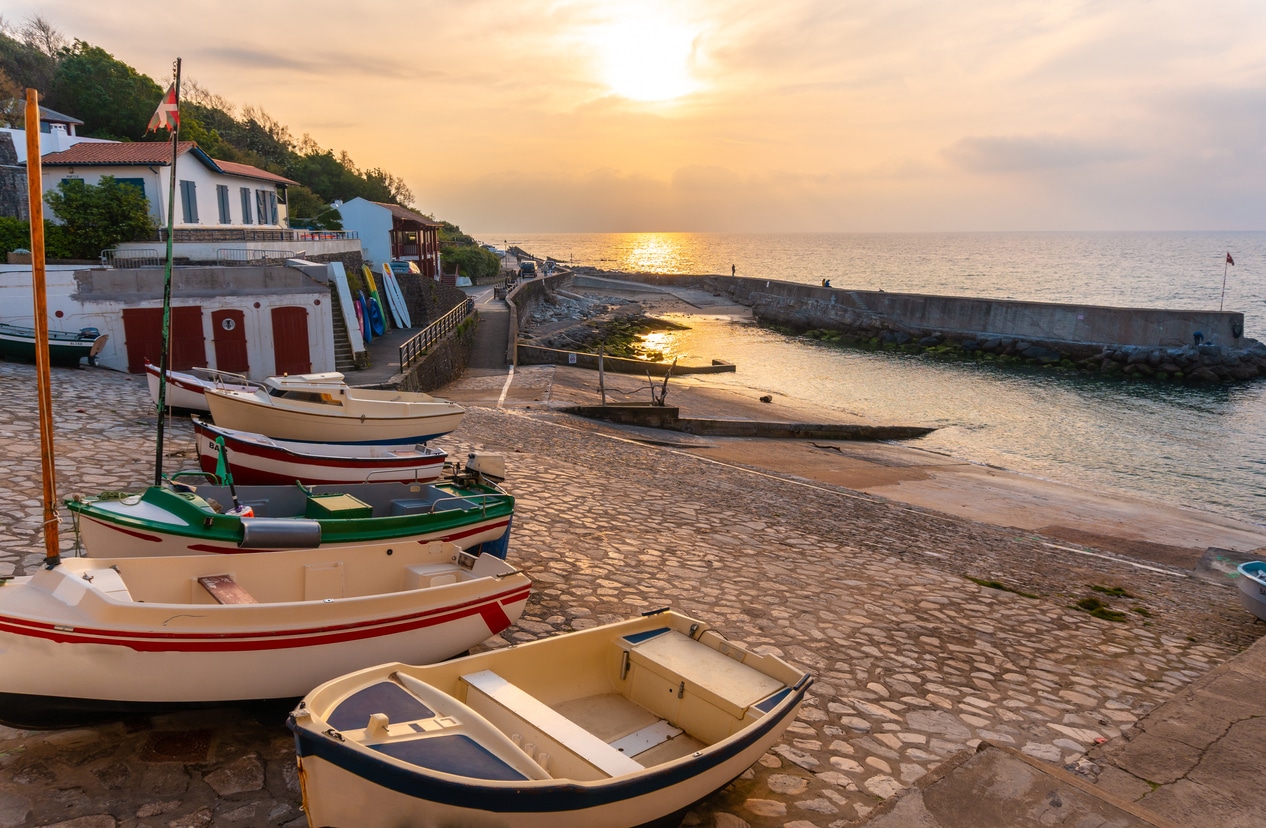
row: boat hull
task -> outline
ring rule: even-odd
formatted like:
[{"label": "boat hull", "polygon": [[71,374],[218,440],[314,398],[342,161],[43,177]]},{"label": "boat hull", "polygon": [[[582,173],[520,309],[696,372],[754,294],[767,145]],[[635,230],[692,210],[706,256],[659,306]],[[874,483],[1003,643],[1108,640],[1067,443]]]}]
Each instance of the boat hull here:
[{"label": "boat hull", "polygon": [[446,401],[398,406],[399,413],[391,413],[388,406],[375,406],[376,413],[365,413],[349,402],[346,407],[316,404],[309,406],[293,403],[281,404],[263,392],[252,394],[226,392],[218,389],[208,389],[205,394],[212,419],[217,426],[262,434],[277,439],[312,443],[373,444],[417,444],[458,429],[465,413],[461,407]]},{"label": "boat hull", "polygon": [[[168,370],[166,387],[163,392],[165,408],[202,412],[210,412],[205,395],[205,389],[211,387],[222,387],[234,390],[248,392],[253,390],[253,386],[245,385],[215,383],[190,374]],[[146,360],[145,367],[149,391],[154,404],[158,404],[160,379],[159,368]]]},{"label": "boat hull", "polygon": [[1240,574],[1238,582],[1240,602],[1243,608],[1261,620],[1266,621],[1266,562],[1255,561],[1242,564],[1237,568]]},{"label": "boat hull", "polygon": [[[612,828],[672,824],[686,809],[728,784],[756,762],[778,741],[796,714],[812,679],[805,674],[781,675],[761,715],[738,714],[747,723],[731,734],[663,762],[639,766],[644,747],[619,747],[616,759],[631,763],[632,771],[579,780],[554,769],[566,765],[565,750],[528,724],[523,729],[494,711],[496,704],[482,710],[485,721],[464,705],[448,711],[419,693],[437,717],[438,730],[428,722],[395,722],[411,715],[383,716],[383,728],[375,733],[372,716],[365,731],[349,729],[349,721],[338,725],[339,701],[354,701],[357,692],[372,691],[386,678],[414,688],[400,674],[428,682],[433,672],[397,664],[380,666],[332,681],[310,693],[289,719],[296,741],[305,810],[312,826],[427,826],[460,825],[472,828],[553,828],[562,824]],[[425,750],[410,752],[408,746],[434,736],[448,740],[463,734],[466,723],[475,721],[469,737],[491,755],[501,757],[520,752],[541,762],[524,777],[502,768],[481,777],[446,770],[458,763]],[[659,703],[679,704],[669,726],[691,731],[695,716],[717,718],[716,707],[700,714],[709,697],[691,678],[675,677],[661,688],[673,691],[666,695],[651,691]],[[563,683],[603,694],[588,672],[564,670],[541,647],[552,641],[599,633],[598,628],[516,647],[522,660],[540,656],[541,670],[567,676]],[[456,672],[495,670],[519,684],[532,668],[497,661],[507,651],[494,651],[438,665]],[[639,665],[620,667],[620,656],[614,651],[604,660],[611,671],[628,671],[630,683],[640,682]],[[474,734],[486,724],[511,737],[512,745],[498,748],[495,735],[479,741]],[[633,622],[633,639],[648,632],[657,622]],[[406,728],[427,732],[418,739]],[[494,763],[481,756],[483,769]],[[447,678],[428,689],[440,686],[449,687]],[[563,728],[574,727],[574,721],[564,720]],[[616,747],[599,745],[599,752]]]},{"label": "boat hull", "polygon": [[[109,335],[89,336],[59,331],[48,331],[48,342],[50,363],[62,367],[76,367],[86,357],[92,365],[105,344]],[[0,356],[10,357],[26,361],[34,361],[36,354],[36,335],[34,330],[15,326],[0,324]]]},{"label": "boat hull", "polygon": [[213,474],[217,472],[219,458],[215,443],[216,438],[223,438],[228,466],[236,483],[262,485],[301,482],[313,484],[380,482],[407,482],[430,483],[438,479],[443,471],[447,454],[441,450],[395,444],[354,446],[315,444],[276,440],[264,436],[218,427],[195,420],[194,427],[201,470]]},{"label": "boat hull", "polygon": [[[202,554],[229,555],[313,547],[384,552],[405,545],[447,541],[472,552],[481,551],[505,558],[514,507],[512,496],[487,488],[477,490],[392,483],[371,483],[312,487],[312,495],[297,486],[198,487],[198,494],[153,486],[139,494],[121,498],[68,500],[67,504],[75,516],[77,531],[87,555],[94,557],[140,557]],[[346,494],[372,506],[377,516],[305,518],[306,501]],[[216,510],[230,507],[234,491],[242,504],[253,507],[257,517],[243,517]],[[427,510],[429,504],[437,510],[408,514],[403,511],[414,506]]]},{"label": "boat hull", "polygon": [[[411,652],[428,662],[450,658],[503,630],[521,615],[531,582],[500,560],[479,558],[472,563],[480,577],[435,588],[415,578],[415,587],[406,589],[406,558],[382,558],[359,567],[389,567],[402,573],[398,590],[341,597],[328,573],[339,570],[348,593],[358,577],[358,564],[324,552],[306,550],[277,556],[257,556],[247,567],[237,563],[235,577],[257,591],[271,579],[299,578],[313,598],[249,604],[219,604],[207,594],[200,596],[197,578],[225,572],[222,562],[206,558],[101,561],[81,558],[65,560],[59,567],[13,582],[0,591],[0,694],[11,700],[54,699],[77,700],[80,707],[189,704],[296,697],[330,677]],[[142,600],[144,590],[134,587],[126,601],[110,590],[111,580],[124,580],[141,571],[148,580],[168,578],[186,593],[180,600]],[[437,545],[407,557],[416,571],[425,571]]]}]

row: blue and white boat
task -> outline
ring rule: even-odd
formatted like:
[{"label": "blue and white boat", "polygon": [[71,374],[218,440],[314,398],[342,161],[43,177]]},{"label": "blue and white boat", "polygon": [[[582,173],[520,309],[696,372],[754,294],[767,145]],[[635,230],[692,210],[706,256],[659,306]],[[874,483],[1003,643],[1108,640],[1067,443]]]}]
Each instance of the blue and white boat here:
[{"label": "blue and white boat", "polygon": [[311,826],[480,826],[621,828],[676,824],[693,804],[725,786],[759,760],[780,738],[794,718],[813,677],[778,658],[745,650],[698,620],[663,609],[639,618],[430,665],[387,664],[351,673],[315,688],[292,713],[288,723],[295,735],[305,811]]},{"label": "blue and white boat", "polygon": [[1249,561],[1238,566],[1238,571],[1241,577],[1238,582],[1240,602],[1243,607],[1259,619],[1266,621],[1266,562],[1260,561]]}]

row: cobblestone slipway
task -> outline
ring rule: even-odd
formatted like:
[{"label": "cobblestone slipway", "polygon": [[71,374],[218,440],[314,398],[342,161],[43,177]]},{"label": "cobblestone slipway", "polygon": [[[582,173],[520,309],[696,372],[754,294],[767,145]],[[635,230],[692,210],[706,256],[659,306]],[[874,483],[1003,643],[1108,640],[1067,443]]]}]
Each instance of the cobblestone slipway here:
[{"label": "cobblestone slipway", "polygon": [[[686,825],[842,828],[860,823],[878,802],[894,795],[950,756],[987,738],[1058,765],[1073,763],[1095,744],[1112,739],[1162,701],[1251,643],[1259,634],[1230,591],[1157,567],[1139,568],[1122,559],[1071,554],[1040,538],[906,507],[845,490],[708,462],[662,448],[613,438],[546,412],[472,408],[459,431],[437,442],[456,459],[473,450],[506,454],[509,472],[507,487],[519,500],[509,557],[535,577],[535,592],[521,621],[491,647],[584,628],[666,605],[701,617],[750,647],[776,653],[815,673],[811,696],[781,743],[740,779],[693,810]],[[128,719],[72,729],[33,731],[0,727],[0,827],[57,825],[69,828],[303,825],[292,747],[281,710],[241,706]],[[154,416],[143,379],[97,369],[53,370],[59,495],[141,487],[152,477]],[[33,367],[0,362],[0,382],[6,391],[0,413],[0,575],[24,574],[42,561],[39,446]],[[1105,599],[1128,616],[1124,622],[1102,621],[1072,607],[1092,586],[1121,587],[1134,597]],[[195,466],[191,427],[178,417],[167,430],[167,471]],[[978,586],[966,576],[995,581],[1036,597]],[[68,517],[61,527],[64,554],[72,554],[73,534]]]}]

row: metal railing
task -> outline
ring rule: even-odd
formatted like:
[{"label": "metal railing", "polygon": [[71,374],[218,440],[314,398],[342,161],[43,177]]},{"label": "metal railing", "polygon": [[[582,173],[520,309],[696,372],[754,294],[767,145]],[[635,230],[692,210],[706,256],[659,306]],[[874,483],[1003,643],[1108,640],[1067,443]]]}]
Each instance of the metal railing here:
[{"label": "metal railing", "polygon": [[125,269],[163,266],[165,262],[165,256],[155,249],[122,249],[114,248],[101,251],[100,258],[102,266]]},{"label": "metal railing", "polygon": [[245,265],[283,264],[287,259],[295,258],[297,253],[290,251],[244,248],[218,248],[216,257],[217,264],[226,266]]},{"label": "metal railing", "polygon": [[399,347],[400,367],[401,372],[408,370],[412,364],[425,355],[427,348],[457,328],[474,310],[474,300],[468,297],[464,302],[424,329]]}]

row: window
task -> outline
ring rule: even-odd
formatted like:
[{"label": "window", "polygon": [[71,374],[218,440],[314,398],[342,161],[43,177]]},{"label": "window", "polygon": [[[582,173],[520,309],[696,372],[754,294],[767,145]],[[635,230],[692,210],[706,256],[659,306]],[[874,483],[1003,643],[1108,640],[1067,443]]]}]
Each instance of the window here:
[{"label": "window", "polygon": [[217,196],[219,211],[219,222],[223,225],[231,224],[231,219],[229,189],[228,185],[217,185]]},{"label": "window", "polygon": [[183,222],[187,224],[195,224],[199,221],[196,196],[196,184],[194,181],[180,180],[180,186],[183,216]]},{"label": "window", "polygon": [[247,225],[252,224],[252,214],[251,191],[249,187],[240,187],[240,197],[242,209],[242,222]]},{"label": "window", "polygon": [[256,190],[257,223],[261,225],[270,224],[275,226],[278,222],[277,197],[275,191]]},{"label": "window", "polygon": [[126,178],[116,177],[115,182],[121,185],[132,186],[139,190],[142,195],[145,195],[145,183],[143,178]]}]

